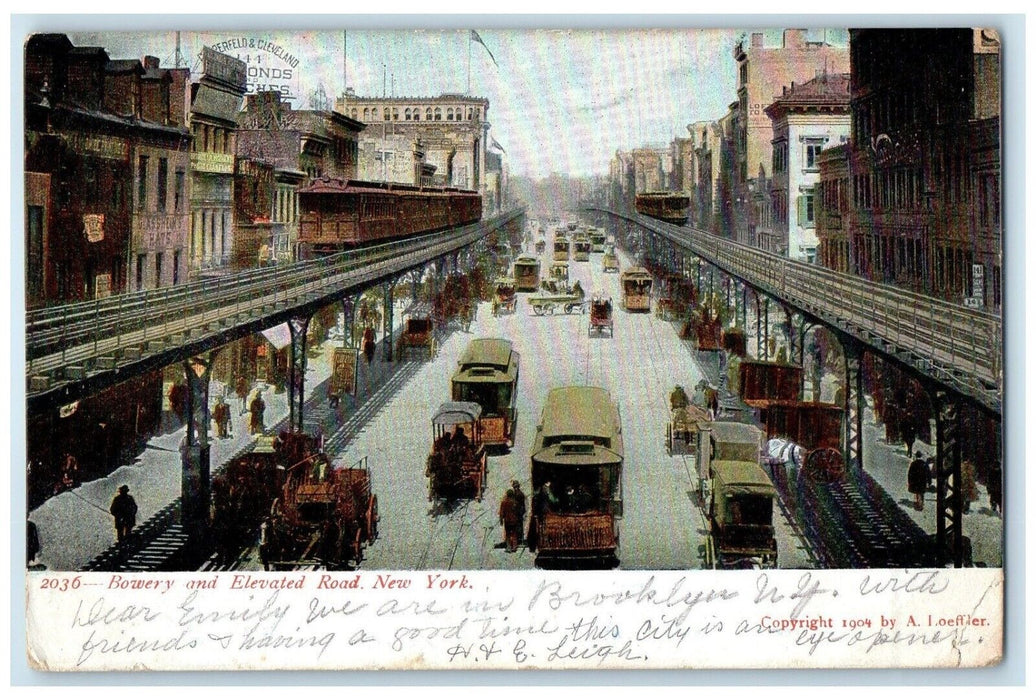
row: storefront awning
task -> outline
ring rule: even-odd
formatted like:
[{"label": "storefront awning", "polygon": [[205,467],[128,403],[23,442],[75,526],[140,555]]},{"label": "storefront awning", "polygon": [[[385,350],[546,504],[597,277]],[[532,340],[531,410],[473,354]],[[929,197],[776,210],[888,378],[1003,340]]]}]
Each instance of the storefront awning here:
[{"label": "storefront awning", "polygon": [[262,334],[275,349],[279,351],[287,347],[291,344],[291,336],[287,323],[283,323],[270,329],[262,331]]}]

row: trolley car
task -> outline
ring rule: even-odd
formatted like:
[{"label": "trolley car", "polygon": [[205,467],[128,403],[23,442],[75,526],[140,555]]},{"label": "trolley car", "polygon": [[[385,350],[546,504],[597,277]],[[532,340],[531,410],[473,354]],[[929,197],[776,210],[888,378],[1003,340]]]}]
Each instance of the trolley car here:
[{"label": "trolley car", "polygon": [[690,204],[689,196],[680,192],[647,192],[636,195],[635,206],[638,213],[670,223],[682,226],[687,223]]},{"label": "trolley car", "polygon": [[509,340],[496,338],[478,338],[470,342],[458,362],[458,369],[452,378],[452,397],[454,401],[476,402],[481,408],[480,426],[481,440],[488,446],[503,446],[510,449],[514,443],[517,414],[517,389],[521,357],[514,350]]},{"label": "trolley car", "polygon": [[591,243],[589,237],[584,234],[579,234],[574,238],[573,245],[573,260],[578,261],[589,261],[591,249]]},{"label": "trolley car", "polygon": [[553,244],[553,259],[556,261],[569,261],[569,241],[566,236],[559,234],[555,236]]},{"label": "trolley car", "polygon": [[564,387],[551,390],[546,399],[532,448],[531,465],[533,494],[533,509],[528,540],[530,549],[537,553],[536,565],[545,568],[579,569],[588,568],[613,568],[618,566],[619,523],[623,510],[622,492],[623,444],[619,412],[608,391],[595,387]]},{"label": "trolley car", "polygon": [[529,291],[533,292],[537,291],[539,287],[540,271],[541,267],[540,262],[536,257],[526,255],[522,255],[515,260],[513,267],[516,291]]},{"label": "trolley car", "polygon": [[620,280],[622,295],[622,306],[628,312],[651,312],[651,297],[652,277],[646,269],[641,267],[631,267],[621,274]]}]

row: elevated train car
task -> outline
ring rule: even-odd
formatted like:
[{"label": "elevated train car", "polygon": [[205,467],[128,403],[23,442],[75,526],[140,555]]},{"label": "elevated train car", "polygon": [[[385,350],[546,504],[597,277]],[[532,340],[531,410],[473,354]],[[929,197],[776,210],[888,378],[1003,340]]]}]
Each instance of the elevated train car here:
[{"label": "elevated train car", "polygon": [[690,197],[682,192],[646,192],[635,195],[635,207],[638,213],[670,223],[682,226],[687,223],[689,216]]},{"label": "elevated train car", "polygon": [[300,258],[311,258],[415,235],[470,224],[480,220],[482,208],[481,197],[477,192],[450,188],[434,188],[395,183],[372,182],[321,177],[299,191],[299,232]]}]

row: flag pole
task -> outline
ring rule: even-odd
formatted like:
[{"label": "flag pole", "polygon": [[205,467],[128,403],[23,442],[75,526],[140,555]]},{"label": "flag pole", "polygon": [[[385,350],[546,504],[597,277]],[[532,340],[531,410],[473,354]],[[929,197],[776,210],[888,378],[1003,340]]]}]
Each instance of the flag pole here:
[{"label": "flag pole", "polygon": [[471,48],[472,36],[471,31],[469,29],[468,34],[469,39],[468,44],[467,75],[467,88],[466,95],[470,95],[470,88],[471,66]]}]

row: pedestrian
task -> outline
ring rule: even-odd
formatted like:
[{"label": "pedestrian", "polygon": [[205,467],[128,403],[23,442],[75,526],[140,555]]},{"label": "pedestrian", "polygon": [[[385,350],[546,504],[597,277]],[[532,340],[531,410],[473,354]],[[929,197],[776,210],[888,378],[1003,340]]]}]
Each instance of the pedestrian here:
[{"label": "pedestrian", "polygon": [[920,452],[915,452],[915,458],[910,464],[908,468],[908,491],[914,495],[914,504],[915,510],[922,511],[924,507],[924,495],[926,490],[928,478],[928,473],[927,466]]},{"label": "pedestrian", "polygon": [[517,551],[520,530],[523,522],[519,519],[517,503],[515,497],[513,489],[508,489],[500,503],[499,514],[499,519],[504,528],[506,551],[510,553]]},{"label": "pedestrian", "polygon": [[129,485],[121,485],[110,506],[110,513],[114,516],[117,541],[122,542],[129,536],[136,523],[137,505],[134,499],[129,493]]},{"label": "pedestrian", "polygon": [[987,480],[987,490],[989,495],[990,507],[994,513],[1002,513],[1002,470],[999,462],[995,462],[991,468]]},{"label": "pedestrian", "polygon": [[230,412],[230,408],[225,402],[222,396],[219,396],[212,413],[213,418],[216,428],[216,434],[218,438],[225,438],[229,437]]},{"label": "pedestrian", "polygon": [[261,391],[257,391],[255,396],[250,405],[251,418],[250,425],[250,434],[260,434],[265,431],[264,420],[265,403],[263,400]]},{"label": "pedestrian", "polygon": [[932,491],[936,490],[934,484],[937,483],[937,470],[934,456],[929,456],[926,461],[927,473],[928,473],[927,490]]},{"label": "pedestrian", "polygon": [[33,521],[29,520],[27,524],[26,532],[27,538],[26,554],[27,558],[27,566],[31,566],[41,550],[37,527]]},{"label": "pedestrian", "polygon": [[518,532],[519,544],[523,543],[525,539],[524,534],[524,525],[527,508],[527,500],[526,496],[522,490],[520,484],[517,480],[512,480],[512,488],[518,512],[519,526]]},{"label": "pedestrian", "polygon": [[259,529],[259,553],[262,564],[265,571],[271,570],[271,557],[274,547],[274,525],[272,516],[266,516],[262,522]]},{"label": "pedestrian", "polygon": [[906,412],[901,416],[901,433],[906,447],[907,455],[911,454],[913,445],[916,439],[917,431],[912,413]]},{"label": "pedestrian", "polygon": [[970,504],[978,498],[976,478],[974,465],[972,461],[966,459],[961,462],[961,483],[962,513],[970,513]]},{"label": "pedestrian", "polygon": [[236,380],[235,385],[235,392],[239,401],[239,415],[244,415],[246,408],[246,401],[249,391],[249,385],[246,379],[243,375],[239,375]]}]

